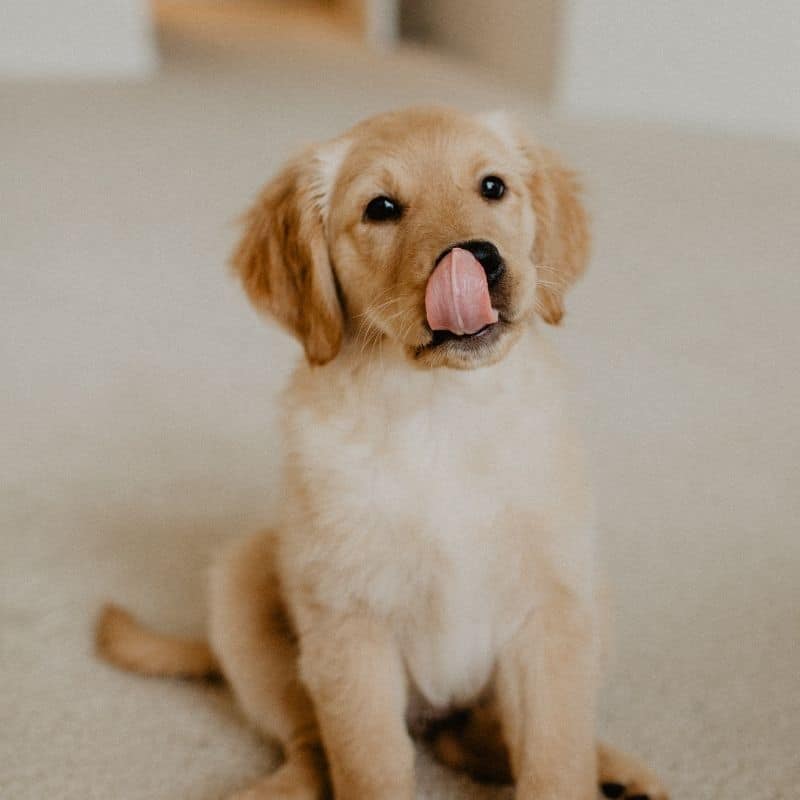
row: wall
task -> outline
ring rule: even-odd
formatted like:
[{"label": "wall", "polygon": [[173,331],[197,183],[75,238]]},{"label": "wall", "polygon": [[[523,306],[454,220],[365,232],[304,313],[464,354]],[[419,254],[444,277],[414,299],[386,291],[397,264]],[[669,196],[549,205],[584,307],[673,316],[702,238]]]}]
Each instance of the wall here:
[{"label": "wall", "polygon": [[528,87],[540,99],[548,99],[552,91],[558,39],[560,0],[461,0],[407,0],[401,4],[403,31],[411,36],[482,65],[515,83]]},{"label": "wall", "polygon": [[749,0],[673,0],[669,2],[644,2],[640,0],[570,0],[566,3],[564,47],[558,97],[567,110],[586,115],[664,120],[702,127],[800,137],[800,4],[795,0],[772,0],[760,4]]},{"label": "wall", "polygon": [[398,0],[335,0],[332,5],[339,8],[349,17],[366,41],[375,46],[383,46],[392,44],[397,39],[399,14],[398,5]]},{"label": "wall", "polygon": [[536,99],[554,100],[560,110],[584,116],[663,121],[705,128],[800,138],[800,1],[772,0],[760,4],[749,0],[521,0],[404,0],[402,7],[403,31],[409,35],[468,59],[529,90]]},{"label": "wall", "polygon": [[147,0],[0,0],[0,77],[140,77],[151,73],[158,64],[151,31],[150,8]]}]

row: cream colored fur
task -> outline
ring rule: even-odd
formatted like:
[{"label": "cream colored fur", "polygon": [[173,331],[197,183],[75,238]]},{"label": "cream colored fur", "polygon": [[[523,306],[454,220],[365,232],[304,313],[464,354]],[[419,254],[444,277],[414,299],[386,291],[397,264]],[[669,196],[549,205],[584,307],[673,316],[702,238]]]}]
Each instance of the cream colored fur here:
[{"label": "cream colored fur", "polygon": [[[210,652],[196,643],[168,643],[150,670],[145,669],[159,642],[117,614],[106,615],[100,627],[102,653],[123,666],[149,672],[199,675],[218,665],[253,724],[283,745],[287,761],[279,771],[236,796],[241,799],[321,798],[331,787],[337,800],[411,800],[414,794],[413,748],[409,730],[426,728],[439,758],[480,778],[514,778],[522,800],[593,800],[600,782],[608,792],[661,800],[666,796],[658,780],[632,759],[595,742],[595,700],[601,677],[605,607],[595,565],[595,528],[580,443],[569,420],[558,362],[534,319],[535,312],[556,323],[563,313],[563,292],[582,270],[586,255],[585,219],[573,180],[552,155],[505,129],[447,111],[423,110],[379,117],[356,128],[321,156],[305,156],[269,186],[249,217],[250,228],[234,262],[257,306],[271,310],[304,342],[309,362],[299,365],[282,402],[285,464],[282,500],[273,528],[236,545],[212,570]],[[491,238],[507,259],[506,328],[483,349],[429,349],[421,298],[436,252],[465,238]],[[402,197],[410,211],[395,227],[365,225],[361,215],[365,198],[390,191]],[[476,196],[475,181],[485,171],[502,172],[510,193],[502,206]],[[329,285],[334,270],[340,309],[315,302],[316,287]],[[469,718],[443,718],[472,708]],[[383,152],[389,154],[381,169],[373,166]],[[276,232],[270,219],[286,222]]]}]

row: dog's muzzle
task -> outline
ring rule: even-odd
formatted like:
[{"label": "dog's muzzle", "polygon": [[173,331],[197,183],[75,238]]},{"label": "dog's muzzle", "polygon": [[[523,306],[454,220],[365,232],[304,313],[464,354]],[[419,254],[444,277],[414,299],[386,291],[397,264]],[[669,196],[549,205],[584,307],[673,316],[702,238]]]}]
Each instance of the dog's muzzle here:
[{"label": "dog's muzzle", "polygon": [[498,311],[493,307],[489,289],[491,284],[498,281],[504,269],[504,265],[497,248],[489,242],[473,241],[447,248],[437,260],[426,287],[425,302],[427,322],[432,331],[443,331],[456,336],[473,335],[498,321]]}]

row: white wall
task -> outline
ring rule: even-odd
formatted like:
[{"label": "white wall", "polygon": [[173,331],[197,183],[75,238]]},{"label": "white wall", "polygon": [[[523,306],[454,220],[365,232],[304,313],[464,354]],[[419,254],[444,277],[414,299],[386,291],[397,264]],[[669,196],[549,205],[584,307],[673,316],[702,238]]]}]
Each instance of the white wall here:
[{"label": "white wall", "polygon": [[157,60],[152,34],[149,3],[145,0],[0,0],[0,76],[19,77],[136,77],[148,75],[156,68]]},{"label": "white wall", "polygon": [[410,35],[482,65],[516,84],[528,87],[538,99],[548,99],[551,93],[558,38],[559,10],[563,0],[405,0],[402,5],[403,28]]},{"label": "white wall", "polygon": [[565,11],[563,44],[558,95],[565,108],[576,113],[639,119],[654,119],[722,129],[800,137],[800,2],[794,0],[609,0],[568,0]]}]

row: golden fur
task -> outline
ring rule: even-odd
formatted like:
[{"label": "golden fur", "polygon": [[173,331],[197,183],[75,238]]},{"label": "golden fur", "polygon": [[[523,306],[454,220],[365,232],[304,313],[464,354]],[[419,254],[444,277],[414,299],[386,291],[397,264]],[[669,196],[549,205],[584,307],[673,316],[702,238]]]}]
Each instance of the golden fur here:
[{"label": "golden fur", "polygon": [[[554,155],[523,136],[504,116],[473,117],[444,109],[414,109],[368,119],[334,141],[303,152],[269,183],[245,219],[246,230],[232,263],[254,305],[275,318],[302,343],[306,355],[284,397],[284,490],[276,527],[239,543],[213,567],[211,583],[210,646],[153,635],[119,609],[106,610],[97,628],[100,653],[121,667],[151,674],[199,677],[219,670],[230,683],[245,714],[284,747],[285,765],[236,797],[240,800],[323,797],[332,789],[337,800],[410,800],[414,795],[412,730],[426,735],[439,759],[482,780],[514,780],[524,800],[593,800],[599,782],[608,796],[666,798],[659,781],[633,759],[595,741],[595,697],[602,667],[604,603],[594,564],[594,525],[579,443],[565,411],[558,362],[534,323],[536,315],[555,325],[564,315],[564,293],[585,269],[588,252],[587,222],[574,176]],[[425,320],[424,289],[439,254],[456,242],[488,239],[502,254],[507,271],[492,295],[501,319],[483,339],[434,342]],[[405,210],[400,219],[376,224],[364,219],[365,204],[379,194],[397,198]],[[489,203],[477,190],[486,174],[501,176],[507,188],[502,199]]]}]

